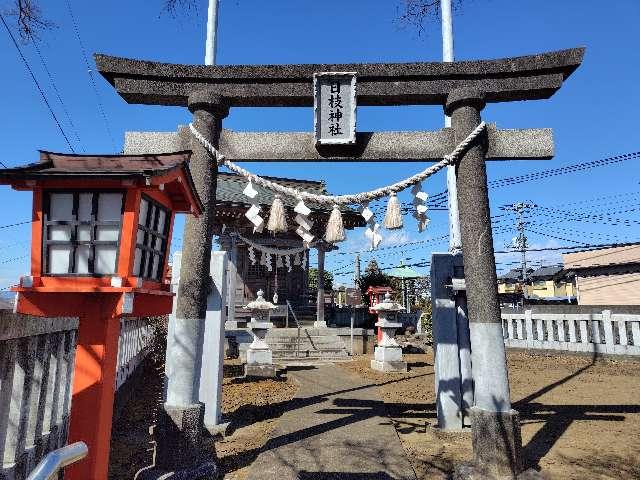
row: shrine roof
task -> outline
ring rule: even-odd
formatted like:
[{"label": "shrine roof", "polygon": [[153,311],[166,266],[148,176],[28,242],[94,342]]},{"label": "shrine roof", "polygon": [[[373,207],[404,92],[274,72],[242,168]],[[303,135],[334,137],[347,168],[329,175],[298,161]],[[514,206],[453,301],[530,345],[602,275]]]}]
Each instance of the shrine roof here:
[{"label": "shrine roof", "polygon": [[[217,205],[223,204],[227,207],[245,209],[250,206],[250,199],[244,195],[243,191],[247,185],[247,180],[243,177],[233,173],[219,172],[216,193]],[[304,180],[264,176],[263,178],[278,182],[279,184],[316,194],[329,194],[324,181]],[[275,196],[274,192],[254,184],[254,188],[258,193],[254,201],[261,205],[270,206]],[[358,226],[364,226],[364,220],[359,213],[348,207],[341,207],[343,214],[348,216],[350,221]],[[286,208],[293,209],[297,203],[297,200],[287,196],[282,196],[282,200]],[[308,201],[307,206],[315,213],[330,213],[330,209],[320,207]]]},{"label": "shrine roof", "polygon": [[[77,179],[144,180],[146,186],[154,179],[161,183],[175,183],[182,186],[173,189],[181,190],[184,200],[194,203],[193,208],[197,211],[202,211],[202,204],[197,194],[189,168],[190,151],[184,151],[165,154],[123,155],[81,155],[40,151],[40,162],[0,170],[0,184],[18,184],[23,181],[30,180],[40,181],[62,179]],[[161,180],[156,177],[166,177]]]}]

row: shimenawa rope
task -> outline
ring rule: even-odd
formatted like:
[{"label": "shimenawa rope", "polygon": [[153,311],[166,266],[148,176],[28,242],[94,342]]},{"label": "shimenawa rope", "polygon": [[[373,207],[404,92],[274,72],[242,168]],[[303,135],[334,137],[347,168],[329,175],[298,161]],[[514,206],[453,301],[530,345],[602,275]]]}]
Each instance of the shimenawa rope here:
[{"label": "shimenawa rope", "polygon": [[193,124],[189,124],[190,131],[194,136],[211,154],[219,164],[267,189],[302,200],[307,200],[314,203],[331,206],[336,205],[362,204],[385,197],[403,190],[424,180],[457,160],[460,155],[467,150],[472,143],[486,128],[485,122],[481,122],[451,153],[447,155],[439,162],[412,176],[393,184],[370,191],[356,194],[331,196],[315,194],[279,184],[254,174],[227,159],[197,130]]}]

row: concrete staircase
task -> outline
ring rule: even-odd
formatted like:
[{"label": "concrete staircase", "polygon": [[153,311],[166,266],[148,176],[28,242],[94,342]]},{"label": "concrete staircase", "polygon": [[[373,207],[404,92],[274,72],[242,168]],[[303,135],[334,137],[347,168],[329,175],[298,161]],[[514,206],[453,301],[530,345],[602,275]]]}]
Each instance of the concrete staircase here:
[{"label": "concrete staircase", "polygon": [[299,363],[330,362],[350,360],[350,357],[342,341],[338,336],[336,329],[319,329],[303,327],[300,331],[300,336],[298,340],[298,329],[296,328],[270,330],[267,336],[267,341],[272,349],[274,362],[279,363]]},{"label": "concrete staircase", "polygon": [[[300,336],[298,340],[298,328],[274,328],[269,330],[266,340],[272,350],[274,363],[287,365],[301,363],[307,364],[312,363],[323,363],[343,361],[349,361],[351,358],[343,342],[337,334],[337,329],[317,329],[303,326],[300,330]],[[233,331],[242,361],[246,360],[246,351],[253,338],[247,330]]]}]

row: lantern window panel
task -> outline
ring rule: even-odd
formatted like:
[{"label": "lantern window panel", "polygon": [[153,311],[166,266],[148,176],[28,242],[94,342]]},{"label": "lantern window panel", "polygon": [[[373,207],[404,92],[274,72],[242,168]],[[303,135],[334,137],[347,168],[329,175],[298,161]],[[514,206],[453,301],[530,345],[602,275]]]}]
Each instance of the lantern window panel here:
[{"label": "lantern window panel", "polygon": [[147,196],[143,196],[141,200],[138,224],[136,235],[136,248],[134,256],[133,275],[150,280],[158,281],[162,279],[164,265],[168,247],[168,235],[171,212],[163,206]]},{"label": "lantern window panel", "polygon": [[45,195],[43,234],[43,255],[44,263],[43,274],[50,275],[98,276],[116,274],[119,248],[124,196],[122,191],[95,192],[77,191],[47,191]]}]

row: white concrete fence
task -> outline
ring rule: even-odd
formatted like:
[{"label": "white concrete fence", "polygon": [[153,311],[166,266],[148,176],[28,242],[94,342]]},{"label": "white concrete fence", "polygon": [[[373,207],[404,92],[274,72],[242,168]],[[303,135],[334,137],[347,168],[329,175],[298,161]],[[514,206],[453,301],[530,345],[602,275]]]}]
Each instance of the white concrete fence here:
[{"label": "white concrete fence", "polygon": [[521,313],[502,312],[503,331],[506,346],[518,348],[567,351],[636,356],[640,355],[640,315],[622,314],[612,314],[610,310],[604,310],[600,313],[577,313],[573,314],[545,313],[537,313],[527,310]]},{"label": "white concrete fence", "polygon": [[[48,452],[64,446],[67,442],[78,325],[78,318],[46,318],[15,314],[10,311],[0,310],[0,480],[24,480],[29,473]],[[156,330],[149,318],[125,318],[121,320],[116,383],[116,390],[122,386],[150,351]]]},{"label": "white concrete fence", "polygon": [[9,311],[0,311],[0,478],[4,480],[23,480],[45,454],[66,444],[67,440],[78,323],[78,318],[42,318],[14,314]]},{"label": "white concrete fence", "polygon": [[120,323],[120,332],[118,348],[118,358],[116,374],[116,391],[123,385],[150,352],[155,335],[155,329],[149,318],[121,318]]}]

